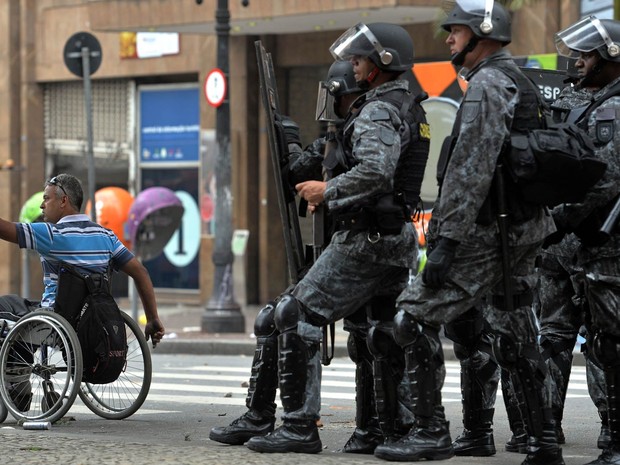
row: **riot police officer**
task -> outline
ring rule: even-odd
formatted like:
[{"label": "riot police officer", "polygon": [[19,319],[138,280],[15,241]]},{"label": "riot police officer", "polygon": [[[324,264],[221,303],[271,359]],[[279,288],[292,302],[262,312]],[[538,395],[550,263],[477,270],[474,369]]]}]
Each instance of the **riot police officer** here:
[{"label": "riot police officer", "polygon": [[590,16],[557,33],[555,39],[559,54],[576,57],[581,86],[599,89],[593,93],[593,102],[580,110],[575,120],[586,129],[595,143],[597,156],[608,164],[603,176],[580,203],[562,205],[554,209],[553,217],[560,232],[574,232],[579,237],[580,245],[577,251],[577,265],[581,267],[586,301],[589,305],[592,322],[593,339],[590,345],[590,353],[604,369],[610,441],[608,447],[589,465],[610,464],[620,464],[620,288],[618,284],[620,277],[620,231],[616,228],[604,235],[600,235],[600,227],[620,195],[620,121],[617,117],[620,106],[620,21],[603,20]]},{"label": "riot police officer", "polygon": [[[447,40],[453,63],[463,67],[462,73],[468,81],[468,87],[457,116],[452,136],[444,145],[444,157],[438,169],[441,179],[438,207],[438,243],[428,257],[423,275],[418,275],[399,297],[395,331],[398,342],[404,347],[409,378],[416,383],[418,397],[415,403],[416,424],[409,434],[396,443],[377,447],[374,455],[389,460],[447,459],[454,453],[441,399],[441,388],[446,374],[438,332],[441,325],[456,319],[487,297],[492,310],[485,315],[495,334],[493,351],[499,364],[509,371],[518,399],[525,404],[521,410],[530,439],[524,464],[559,465],[564,463],[557,441],[552,416],[545,403],[544,390],[545,367],[537,347],[537,332],[531,309],[536,278],[534,261],[544,238],[555,230],[548,212],[541,206],[524,204],[517,196],[499,189],[503,183],[501,166],[506,141],[514,130],[543,126],[536,108],[525,104],[531,95],[537,99],[538,91],[522,74],[504,47],[511,41],[511,17],[500,4],[485,1],[458,0],[441,26],[449,32]],[[504,202],[511,206],[510,213],[503,209]]]},{"label": "riot police officer", "polygon": [[[400,26],[384,23],[360,24],[346,31],[329,49],[339,60],[350,59],[358,85],[369,91],[355,103],[356,111],[348,117],[343,126],[343,173],[327,181],[309,181],[296,185],[299,195],[312,205],[326,203],[337,229],[327,247],[289,295],[284,296],[276,306],[275,321],[279,334],[279,385],[284,412],[282,425],[269,435],[250,439],[245,446],[259,452],[291,452],[318,453],[323,449],[316,425],[320,404],[320,372],[318,345],[321,338],[320,327],[350,315],[380,293],[391,295],[398,289],[403,289],[417,261],[417,237],[410,218],[418,199],[429,147],[429,130],[419,100],[407,91],[408,83],[399,76],[413,66],[413,43],[408,33]],[[390,337],[391,329],[387,324],[374,332],[374,350],[381,351]]]},{"label": "riot police officer", "polygon": [[[344,320],[344,329],[350,333],[347,345],[350,357],[356,363],[356,427],[352,435],[343,448],[343,452],[352,453],[372,454],[375,447],[387,438],[404,434],[412,424],[412,416],[407,386],[400,386],[404,369],[404,357],[402,351],[392,340],[389,351],[384,356],[390,361],[383,371],[378,371],[378,383],[375,383],[374,371],[375,365],[382,366],[383,357],[371,354],[368,343],[368,335],[381,330],[380,320],[391,321],[397,292],[391,296],[379,295],[368,304]],[[227,444],[240,445],[252,437],[265,435],[272,431],[275,423],[275,398],[277,386],[277,339],[279,334],[274,321],[274,309],[281,297],[262,308],[255,322],[254,332],[257,342],[246,402],[248,411],[227,426],[213,428],[210,433],[210,439]],[[326,137],[318,139],[302,152],[297,127],[290,119],[284,117],[282,121],[289,145],[289,162],[285,169],[288,182],[292,185],[311,179],[332,178],[341,173],[342,144],[341,129],[333,133],[329,130]],[[321,83],[317,103],[317,120],[341,125],[353,103],[363,92],[356,83],[352,65],[347,61],[336,61],[329,69],[326,80]],[[381,386],[378,417],[375,399],[375,386]],[[329,214],[326,219],[326,233],[331,229]]]}]

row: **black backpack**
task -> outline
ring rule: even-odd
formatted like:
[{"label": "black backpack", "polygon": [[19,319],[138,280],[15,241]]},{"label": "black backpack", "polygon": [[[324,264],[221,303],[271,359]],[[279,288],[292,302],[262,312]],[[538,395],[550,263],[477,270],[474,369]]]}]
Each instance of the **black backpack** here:
[{"label": "black backpack", "polygon": [[55,307],[55,311],[66,318],[75,328],[80,343],[83,359],[83,381],[93,384],[105,384],[115,381],[126,367],[127,345],[126,328],[122,313],[110,292],[109,277],[105,274],[92,275],[81,272],[64,263],[59,270],[58,290]]},{"label": "black backpack", "polygon": [[547,108],[536,85],[516,68],[500,64],[495,65],[504,72],[516,83],[520,93],[520,102],[516,111],[508,149],[505,153],[505,162],[517,191],[525,202],[552,207],[559,204],[580,202],[591,187],[604,175],[607,165],[596,157],[594,143],[585,131],[577,125],[569,122],[553,123]]}]

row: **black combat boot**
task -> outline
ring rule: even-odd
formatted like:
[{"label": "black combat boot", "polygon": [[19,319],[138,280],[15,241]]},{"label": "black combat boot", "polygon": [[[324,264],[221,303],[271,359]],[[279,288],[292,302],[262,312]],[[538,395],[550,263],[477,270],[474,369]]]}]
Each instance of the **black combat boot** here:
[{"label": "black combat boot", "polygon": [[422,459],[431,460],[439,460],[448,459],[454,456],[454,452],[449,429],[449,422],[446,421],[443,412],[443,407],[437,407],[437,414],[430,418],[417,418],[416,423],[408,434],[395,442],[378,446],[375,450],[374,455],[379,458],[390,461],[418,461]]},{"label": "black combat boot", "polygon": [[468,411],[464,403],[464,424],[465,428],[461,434],[457,437],[453,443],[454,453],[458,456],[490,456],[496,454],[496,449],[494,443],[492,424],[494,409],[488,409],[476,412]]},{"label": "black combat boot", "polygon": [[274,430],[276,405],[275,399],[278,382],[277,349],[277,335],[270,319],[267,324],[264,332],[269,334],[265,336],[260,335],[261,319],[265,312],[273,309],[268,306],[260,312],[255,325],[255,333],[257,337],[257,343],[251,370],[246,404],[248,411],[225,427],[215,427],[210,431],[209,438],[214,441],[232,445],[242,445],[253,436],[263,436]]},{"label": "black combat boot", "polygon": [[245,443],[246,447],[256,452],[277,453],[284,453],[291,452],[312,454],[321,452],[322,448],[322,444],[318,433],[318,429],[315,421],[305,420],[285,420],[283,424],[271,433],[266,436],[257,436],[252,438]]},{"label": "black combat boot", "polygon": [[383,437],[377,423],[376,425],[367,424],[365,428],[356,427],[352,435],[343,447],[343,452],[347,453],[366,454],[373,454],[375,448],[383,442]]},{"label": "black combat boot", "polygon": [[295,452],[300,453],[318,453],[323,449],[315,420],[291,418],[286,415],[299,410],[304,406],[308,375],[308,364],[318,350],[318,344],[307,345],[296,332],[279,334],[279,383],[282,406],[285,412],[282,425],[266,436],[256,436],[250,439],[245,443],[246,447],[256,452],[275,453]]},{"label": "black combat boot", "polygon": [[564,465],[561,448],[557,447],[557,435],[556,428],[553,421],[543,424],[542,435],[540,438],[530,437],[528,442],[526,459],[522,463],[522,465]]},{"label": "black combat boot", "polygon": [[236,419],[227,426],[223,427],[214,427],[210,432],[209,439],[225,444],[236,445],[242,445],[251,438],[257,436],[263,436],[273,431],[275,421],[274,412],[261,413],[253,410],[249,410],[240,417]]}]

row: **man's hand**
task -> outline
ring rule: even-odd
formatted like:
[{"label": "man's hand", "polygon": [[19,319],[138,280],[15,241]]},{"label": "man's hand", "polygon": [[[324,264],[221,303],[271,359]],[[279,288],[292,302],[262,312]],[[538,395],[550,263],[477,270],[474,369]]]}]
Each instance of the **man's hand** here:
[{"label": "man's hand", "polygon": [[145,326],[145,336],[147,341],[151,338],[153,347],[154,349],[158,343],[159,343],[165,334],[165,330],[163,325],[160,320],[157,318],[148,322]]},{"label": "man's hand", "polygon": [[423,270],[422,278],[424,283],[429,287],[438,288],[442,286],[446,281],[446,277],[453,261],[458,242],[448,238],[440,237],[436,246],[428,256],[427,261]]},{"label": "man's hand", "polygon": [[306,181],[296,185],[295,187],[300,197],[304,199],[311,205],[316,205],[320,204],[324,202],[324,194],[326,189],[327,183],[322,181]]}]

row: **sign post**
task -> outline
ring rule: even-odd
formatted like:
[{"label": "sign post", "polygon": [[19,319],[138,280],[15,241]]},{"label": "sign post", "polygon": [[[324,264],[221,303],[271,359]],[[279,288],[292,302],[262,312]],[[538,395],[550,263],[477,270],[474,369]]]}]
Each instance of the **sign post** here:
[{"label": "sign post", "polygon": [[205,92],[208,102],[216,108],[216,131],[217,149],[215,174],[216,178],[215,213],[215,239],[212,259],[214,266],[214,278],[213,291],[201,320],[201,328],[202,332],[221,333],[241,333],[245,331],[245,320],[239,305],[234,299],[233,286],[233,267],[234,257],[231,249],[232,235],[232,199],[230,194],[231,176],[230,106],[227,97],[226,75],[229,71],[229,51],[228,47],[230,26],[230,13],[228,9],[228,0],[217,0],[216,20],[217,46],[217,67],[207,77],[205,83]]},{"label": "sign post", "polygon": [[93,146],[92,98],[90,75],[97,71],[102,61],[102,54],[100,44],[96,37],[87,32],[79,32],[70,37],[64,47],[64,61],[69,71],[83,79],[84,85],[84,95],[86,119],[87,139],[88,175],[88,180],[89,198],[93,207],[91,210],[91,218],[96,223],[95,192],[95,172]]}]

